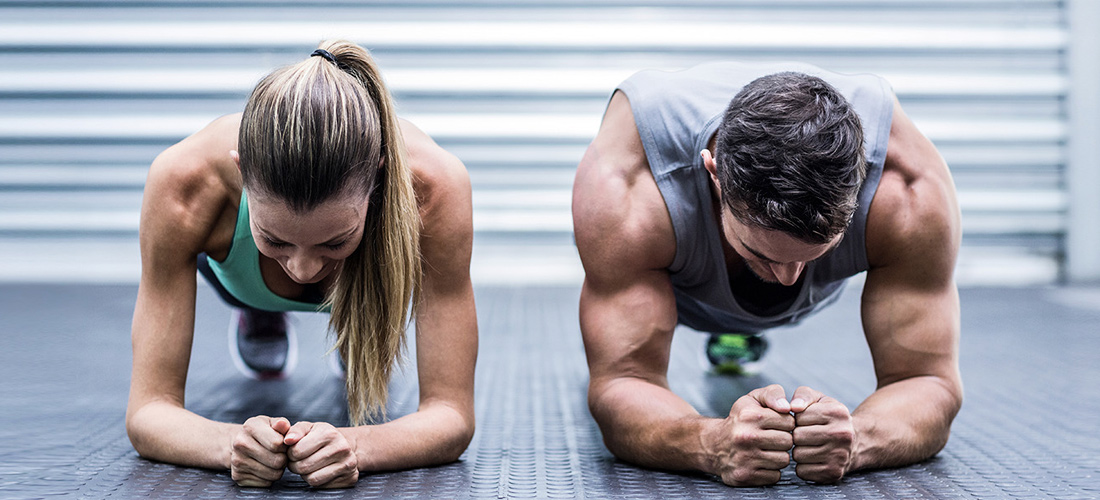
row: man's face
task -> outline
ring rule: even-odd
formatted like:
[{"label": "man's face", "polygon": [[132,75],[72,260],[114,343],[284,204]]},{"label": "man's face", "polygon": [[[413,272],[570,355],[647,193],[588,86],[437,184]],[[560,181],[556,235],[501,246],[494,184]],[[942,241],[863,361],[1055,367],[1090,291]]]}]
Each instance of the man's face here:
[{"label": "man's face", "polygon": [[721,222],[723,235],[731,246],[744,261],[747,268],[763,281],[790,286],[797,282],[807,263],[820,257],[840,243],[843,234],[824,244],[814,244],[803,241],[780,231],[764,229],[757,226],[741,222],[726,206],[721,209]]}]

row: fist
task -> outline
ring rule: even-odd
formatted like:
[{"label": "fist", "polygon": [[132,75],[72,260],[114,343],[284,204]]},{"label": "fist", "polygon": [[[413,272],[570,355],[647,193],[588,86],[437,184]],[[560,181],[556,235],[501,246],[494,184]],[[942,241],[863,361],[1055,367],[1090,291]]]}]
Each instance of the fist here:
[{"label": "fist", "polygon": [[716,430],[703,437],[714,464],[711,470],[722,478],[723,483],[733,486],[755,486],[773,484],[779,481],[782,469],[790,463],[788,452],[793,444],[791,431],[795,429],[795,419],[789,413],[791,409],[781,386],[774,385],[752,391],[735,402],[728,417],[718,422]]},{"label": "fist", "polygon": [[850,411],[846,406],[836,400],[808,387],[801,387],[796,390],[791,402],[796,425],[793,434],[794,449],[791,456],[796,463],[796,474],[804,480],[822,483],[836,483],[850,470],[855,444],[855,433]]},{"label": "fist", "polygon": [[281,478],[287,463],[286,446],[284,442],[284,434],[292,427],[285,418],[273,418],[265,416],[256,416],[247,420],[234,436],[231,445],[230,467],[232,479],[241,487],[269,487],[275,481]]},{"label": "fist", "polygon": [[354,486],[358,480],[359,472],[356,454],[346,437],[333,426],[327,423],[298,422],[287,432],[283,442],[287,447],[288,469],[298,474],[312,486],[318,488],[342,488]]}]

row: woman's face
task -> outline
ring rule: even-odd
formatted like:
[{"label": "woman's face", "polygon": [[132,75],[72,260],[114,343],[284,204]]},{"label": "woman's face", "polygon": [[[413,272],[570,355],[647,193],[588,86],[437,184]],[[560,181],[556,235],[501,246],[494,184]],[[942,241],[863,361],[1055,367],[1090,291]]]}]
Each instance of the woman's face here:
[{"label": "woman's face", "polygon": [[251,231],[257,247],[262,254],[278,262],[289,277],[299,284],[318,283],[332,274],[347,257],[356,249],[363,237],[368,199],[367,195],[349,194],[334,196],[311,210],[303,213],[296,212],[283,201],[273,196],[249,192],[248,201]]}]

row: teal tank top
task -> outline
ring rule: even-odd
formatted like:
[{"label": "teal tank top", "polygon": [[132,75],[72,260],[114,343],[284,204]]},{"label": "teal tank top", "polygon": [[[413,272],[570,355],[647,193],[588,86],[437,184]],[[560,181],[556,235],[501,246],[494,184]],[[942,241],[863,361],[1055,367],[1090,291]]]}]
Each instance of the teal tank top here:
[{"label": "teal tank top", "polygon": [[[724,62],[706,64],[675,72],[648,70],[636,73],[617,87],[627,95],[647,159],[670,215],[677,247],[669,272],[676,299],[679,322],[699,331],[751,333],[797,322],[837,299],[846,279],[868,269],[865,232],[868,212],[882,175],[892,120],[894,94],[884,79],[871,75],[843,75],[800,63],[750,63]],[[761,315],[743,308],[731,290],[717,219],[712,209],[710,179],[699,154],[715,134],[730,101],[742,87],[758,77],[783,71],[795,71],[823,78],[843,95],[861,118],[868,172],[859,194],[857,211],[840,244],[817,260],[808,263],[797,298],[784,310]]]},{"label": "teal tank top", "polygon": [[277,295],[269,289],[263,279],[259,262],[259,252],[251,233],[246,193],[242,191],[235,231],[229,252],[224,261],[220,262],[207,255],[207,260],[211,269],[224,287],[230,294],[241,302],[253,308],[270,311],[284,311],[329,312],[330,309],[319,304],[288,299]]}]

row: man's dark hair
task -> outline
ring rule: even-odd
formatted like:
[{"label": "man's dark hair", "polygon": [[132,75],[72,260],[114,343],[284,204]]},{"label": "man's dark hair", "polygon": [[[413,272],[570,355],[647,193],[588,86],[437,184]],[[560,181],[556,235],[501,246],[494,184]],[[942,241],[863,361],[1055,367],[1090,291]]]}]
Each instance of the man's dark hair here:
[{"label": "man's dark hair", "polygon": [[858,193],[866,174],[862,129],[860,119],[845,98],[833,87],[819,78],[796,72],[784,72],[758,78],[739,91],[731,101],[718,131],[715,150],[718,176],[723,202],[741,222],[783,232],[809,243],[824,244],[845,231],[856,209]]}]

